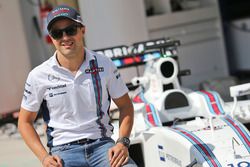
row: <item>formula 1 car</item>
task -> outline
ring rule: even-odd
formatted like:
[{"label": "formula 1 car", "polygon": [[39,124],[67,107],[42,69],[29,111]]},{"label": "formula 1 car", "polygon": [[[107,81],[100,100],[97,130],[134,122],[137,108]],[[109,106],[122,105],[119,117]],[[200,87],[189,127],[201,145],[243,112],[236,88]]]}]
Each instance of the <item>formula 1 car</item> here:
[{"label": "formula 1 car", "polygon": [[[134,92],[132,99],[135,111],[134,126],[130,137],[131,141],[131,145],[129,151],[130,155],[139,167],[173,167],[177,166],[198,167],[245,167],[250,166],[250,133],[243,123],[250,122],[250,113],[246,112],[242,114],[242,107],[248,107],[250,100],[238,101],[236,97],[250,94],[250,84],[234,86],[230,88],[230,94],[234,98],[234,102],[224,102],[218,93],[213,91],[194,91],[180,87],[179,77],[180,75],[178,63],[177,48],[180,44],[179,41],[160,39],[161,40],[149,41],[133,45],[125,53],[130,56],[114,57],[115,54],[111,54],[114,61],[119,61],[116,66],[131,65],[123,62],[134,62],[123,60],[132,57],[135,63],[146,62],[145,69],[143,76],[134,77],[131,82],[134,86],[140,86]],[[113,138],[117,139],[119,125],[117,120],[113,120],[114,132]],[[119,53],[125,50],[123,46]]]}]

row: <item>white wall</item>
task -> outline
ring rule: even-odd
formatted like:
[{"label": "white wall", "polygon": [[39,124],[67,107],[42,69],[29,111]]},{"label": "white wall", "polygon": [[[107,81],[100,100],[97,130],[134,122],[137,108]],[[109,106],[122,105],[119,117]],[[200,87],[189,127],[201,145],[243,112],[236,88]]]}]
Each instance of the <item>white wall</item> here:
[{"label": "white wall", "polygon": [[81,14],[83,18],[84,23],[86,26],[86,44],[89,48],[93,49],[97,49],[125,44],[129,45],[135,42],[146,40],[148,39],[148,35],[146,27],[146,21],[144,9],[144,4],[143,0],[96,0],[80,0],[78,1]]},{"label": "white wall", "polygon": [[26,42],[28,46],[29,57],[30,59],[32,68],[35,67],[40,64],[44,61],[51,57],[53,53],[52,44],[50,45],[47,44],[44,37],[39,35],[34,23],[34,19],[37,19],[37,21],[40,27],[40,32],[42,33],[41,25],[42,23],[40,16],[39,10],[38,1],[34,0],[30,1],[31,0],[23,0],[19,2],[21,3],[20,4],[22,19],[22,24],[24,27],[24,31],[26,39]]},{"label": "white wall", "polygon": [[27,74],[30,69],[30,64],[27,44],[24,33],[24,29],[22,21],[22,17],[20,13],[20,5],[21,1],[11,0],[12,1],[6,0],[0,0],[0,18],[1,22],[0,31],[0,76],[1,80],[0,85],[0,113],[7,113],[19,109],[20,104],[23,93],[23,88],[26,78]]},{"label": "white wall", "polygon": [[[151,39],[155,39],[165,37],[170,37],[181,41],[182,46],[180,47],[179,58],[181,67],[179,69],[191,69],[191,76],[183,77],[183,86],[198,89],[199,83],[205,80],[228,76],[228,70],[225,50],[224,45],[224,40],[221,28],[220,16],[216,0],[202,0],[202,7],[191,10],[186,10],[179,12],[172,12],[161,15],[157,15],[150,17],[146,17],[145,12],[144,0],[106,0],[102,1],[98,0],[78,0],[80,11],[87,28],[86,35],[86,45],[91,49],[95,49],[115,46],[124,44],[129,45],[135,42]],[[121,75],[125,82],[129,82],[137,73],[135,68],[121,69]],[[140,74],[142,74],[143,68],[140,68]]]}]

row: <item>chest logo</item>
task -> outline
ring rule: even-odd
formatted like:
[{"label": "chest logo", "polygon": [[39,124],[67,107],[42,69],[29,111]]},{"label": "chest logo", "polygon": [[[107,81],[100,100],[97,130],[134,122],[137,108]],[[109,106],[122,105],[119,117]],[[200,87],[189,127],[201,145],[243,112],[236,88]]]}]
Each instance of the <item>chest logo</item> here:
[{"label": "chest logo", "polygon": [[85,73],[90,74],[88,73],[95,74],[99,72],[104,72],[104,68],[102,67],[96,67],[98,68],[87,69],[86,68]]},{"label": "chest logo", "polygon": [[48,75],[48,80],[52,82],[57,82],[61,79],[59,77],[51,74]]}]

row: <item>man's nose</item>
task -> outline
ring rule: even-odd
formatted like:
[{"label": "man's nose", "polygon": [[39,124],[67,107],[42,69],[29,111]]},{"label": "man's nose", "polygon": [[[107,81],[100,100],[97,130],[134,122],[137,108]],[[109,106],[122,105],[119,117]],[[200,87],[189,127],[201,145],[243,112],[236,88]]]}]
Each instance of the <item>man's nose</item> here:
[{"label": "man's nose", "polygon": [[71,36],[67,35],[67,34],[64,30],[63,33],[62,39],[66,39],[70,37]]}]

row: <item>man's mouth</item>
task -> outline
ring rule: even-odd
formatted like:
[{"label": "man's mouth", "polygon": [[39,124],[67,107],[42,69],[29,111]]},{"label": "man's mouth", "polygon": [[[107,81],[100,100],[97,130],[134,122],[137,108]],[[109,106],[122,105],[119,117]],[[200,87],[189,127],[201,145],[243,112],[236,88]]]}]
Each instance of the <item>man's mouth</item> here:
[{"label": "man's mouth", "polygon": [[73,44],[73,42],[64,42],[63,41],[62,46],[65,46],[67,48],[72,46]]}]

